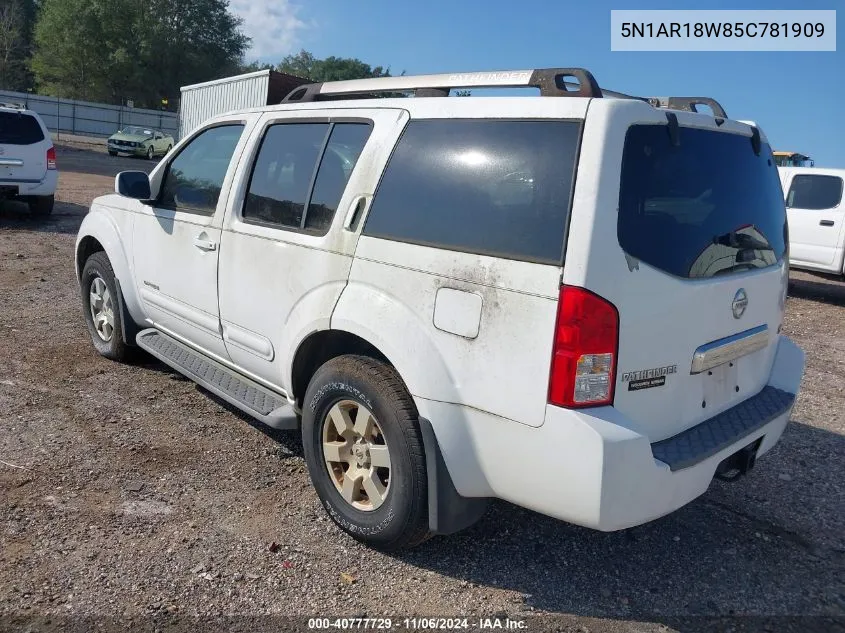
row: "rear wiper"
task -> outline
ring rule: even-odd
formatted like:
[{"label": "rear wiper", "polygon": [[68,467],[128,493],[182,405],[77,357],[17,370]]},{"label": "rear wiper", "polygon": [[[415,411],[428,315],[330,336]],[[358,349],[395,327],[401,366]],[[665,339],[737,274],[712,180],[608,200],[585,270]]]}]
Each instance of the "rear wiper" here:
[{"label": "rear wiper", "polygon": [[735,231],[733,231],[713,238],[713,243],[727,246],[741,250],[774,250],[768,242],[758,239],[753,236]]}]

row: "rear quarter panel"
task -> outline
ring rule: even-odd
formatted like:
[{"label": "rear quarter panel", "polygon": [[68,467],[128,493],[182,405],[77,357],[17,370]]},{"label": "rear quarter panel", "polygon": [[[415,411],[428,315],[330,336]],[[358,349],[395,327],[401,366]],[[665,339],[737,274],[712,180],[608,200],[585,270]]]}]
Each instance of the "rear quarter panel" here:
[{"label": "rear quarter panel", "polygon": [[[332,316],[332,328],[346,330],[363,337],[380,349],[396,367],[411,392],[417,398],[455,404],[530,426],[541,426],[545,418],[552,344],[561,276],[560,266],[530,263],[363,235],[358,242],[348,283]],[[589,99],[481,97],[474,99],[421,99],[409,105],[412,119],[554,119],[583,120]],[[433,425],[449,422],[432,420]]]}]

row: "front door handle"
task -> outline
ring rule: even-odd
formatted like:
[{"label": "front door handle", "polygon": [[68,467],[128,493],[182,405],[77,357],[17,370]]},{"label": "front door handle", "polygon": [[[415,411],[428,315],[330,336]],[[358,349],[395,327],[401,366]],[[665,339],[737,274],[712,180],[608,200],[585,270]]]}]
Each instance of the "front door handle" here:
[{"label": "front door handle", "polygon": [[217,246],[216,242],[206,239],[202,239],[198,236],[194,238],[194,245],[198,248],[205,251],[212,251],[216,250]]},{"label": "front door handle", "polygon": [[821,220],[819,224],[826,227],[831,227],[835,225],[834,221],[830,220]]}]

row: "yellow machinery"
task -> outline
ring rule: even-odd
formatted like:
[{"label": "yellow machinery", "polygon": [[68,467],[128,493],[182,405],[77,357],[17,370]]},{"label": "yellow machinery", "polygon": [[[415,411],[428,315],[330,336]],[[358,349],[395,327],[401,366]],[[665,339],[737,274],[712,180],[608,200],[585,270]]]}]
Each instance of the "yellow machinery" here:
[{"label": "yellow machinery", "polygon": [[814,166],[814,161],[808,156],[797,152],[781,151],[774,151],[773,154],[777,166],[782,167],[810,167]]}]

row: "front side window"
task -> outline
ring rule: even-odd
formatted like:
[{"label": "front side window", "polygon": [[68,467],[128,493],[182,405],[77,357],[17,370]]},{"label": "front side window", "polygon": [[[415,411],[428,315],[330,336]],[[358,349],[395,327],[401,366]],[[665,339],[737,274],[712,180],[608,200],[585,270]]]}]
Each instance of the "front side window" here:
[{"label": "front side window", "polygon": [[786,205],[791,208],[814,210],[832,209],[838,206],[841,202],[843,190],[843,179],[835,176],[821,175],[796,175],[793,179],[787,196]]},{"label": "front side window", "polygon": [[162,185],[158,206],[171,209],[206,215],[213,215],[216,209],[223,183],[235,150],[244,128],[242,124],[214,126],[202,132],[191,140],[169,164]]},{"label": "front side window", "polygon": [[680,127],[678,134],[679,144],[674,145],[665,125],[634,125],[627,131],[623,153],[618,224],[618,241],[626,253],[666,273],[683,278],[699,278],[770,266],[782,260],[786,247],[786,216],[781,187],[770,148],[764,143],[759,155],[755,155],[749,137],[718,131]]},{"label": "front side window", "polygon": [[270,126],[265,135],[255,162],[243,208],[243,217],[245,221],[311,232],[322,235],[327,232],[351,174],[371,131],[371,125],[362,123],[285,123]]}]

